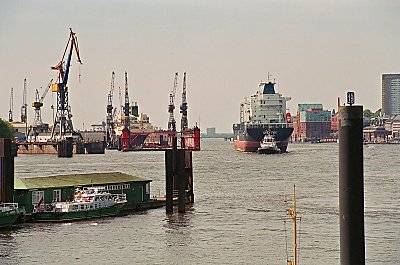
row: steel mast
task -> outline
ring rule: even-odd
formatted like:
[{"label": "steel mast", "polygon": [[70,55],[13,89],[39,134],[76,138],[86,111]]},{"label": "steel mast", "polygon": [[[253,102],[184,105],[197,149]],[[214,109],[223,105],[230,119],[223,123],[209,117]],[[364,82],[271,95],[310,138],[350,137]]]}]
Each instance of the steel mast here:
[{"label": "steel mast", "polygon": [[168,126],[168,130],[171,131],[175,132],[176,130],[176,121],[174,117],[174,111],[175,107],[174,102],[176,91],[178,80],[178,74],[176,71],[175,76],[173,88],[169,96],[170,100],[169,106],[168,107],[169,117]]},{"label": "steel mast", "polygon": [[[51,139],[55,139],[56,128],[58,125],[58,138],[60,139],[64,138],[66,133],[74,133],[71,117],[72,119],[71,108],[68,101],[68,88],[67,86],[73,50],[75,50],[77,58],[79,63],[82,64],[80,57],[77,38],[70,27],[70,34],[64,53],[60,62],[55,66],[50,69],[58,71],[58,75],[57,82],[51,85],[52,91],[57,93],[57,103],[56,116],[54,122]],[[68,51],[67,59],[65,65],[65,57]]]}]

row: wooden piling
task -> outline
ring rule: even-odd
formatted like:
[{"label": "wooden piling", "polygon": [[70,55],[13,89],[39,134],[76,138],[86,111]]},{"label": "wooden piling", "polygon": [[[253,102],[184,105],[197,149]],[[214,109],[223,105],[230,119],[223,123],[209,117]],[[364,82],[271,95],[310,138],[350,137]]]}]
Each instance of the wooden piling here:
[{"label": "wooden piling", "polygon": [[185,169],[185,150],[181,149],[178,152],[177,161],[178,159],[177,166],[178,164],[176,175],[177,175],[178,183],[178,211],[179,213],[183,213],[185,212],[186,198],[186,186],[187,188]]},{"label": "wooden piling", "polygon": [[14,182],[14,163],[13,144],[11,139],[0,138],[0,202],[13,202]]}]

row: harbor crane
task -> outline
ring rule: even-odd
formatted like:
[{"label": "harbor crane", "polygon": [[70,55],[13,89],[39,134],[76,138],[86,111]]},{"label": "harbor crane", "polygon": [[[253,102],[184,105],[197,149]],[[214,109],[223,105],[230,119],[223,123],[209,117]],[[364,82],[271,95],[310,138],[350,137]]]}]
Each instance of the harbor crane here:
[{"label": "harbor crane", "polygon": [[[57,93],[57,98],[56,115],[54,119],[54,123],[52,131],[51,139],[55,140],[56,130],[58,134],[58,139],[63,139],[67,133],[73,134],[74,132],[73,126],[71,118],[72,118],[71,109],[68,99],[68,80],[71,63],[72,54],[75,49],[77,58],[79,63],[82,64],[80,57],[78,45],[78,41],[75,33],[74,33],[70,27],[70,33],[68,41],[61,60],[57,65],[50,69],[58,71],[58,75],[56,83],[51,84],[51,91]],[[64,61],[67,54],[66,62]]]},{"label": "harbor crane", "polygon": [[10,107],[8,115],[8,120],[9,122],[13,122],[13,89],[11,86],[10,102]]},{"label": "harbor crane", "polygon": [[125,72],[125,95],[124,100],[125,98],[124,105],[124,129],[130,129],[130,106],[129,102],[128,85],[128,81],[127,72]]},{"label": "harbor crane", "polygon": [[33,123],[33,127],[39,127],[43,125],[43,123],[41,115],[41,107],[43,107],[43,102],[51,86],[53,79],[51,79],[49,83],[40,97],[39,92],[36,88],[35,102],[32,102],[32,106],[34,109],[35,115]]},{"label": "harbor crane", "polygon": [[123,110],[124,110],[124,127],[122,131],[121,140],[122,145],[118,148],[124,151],[131,149],[130,148],[130,138],[131,140],[130,133],[130,107],[129,100],[128,87],[128,83],[127,72],[125,72],[125,102]]},{"label": "harbor crane", "polygon": [[184,72],[183,85],[182,98],[182,102],[180,108],[180,113],[182,113],[181,120],[181,132],[184,133],[184,132],[188,127],[187,111],[188,107],[187,108],[186,91],[186,72]]},{"label": "harbor crane", "polygon": [[27,87],[27,82],[25,77],[24,81],[23,94],[23,103],[21,107],[21,121],[22,123],[26,123],[27,121],[27,105],[26,101]]},{"label": "harbor crane", "polygon": [[174,111],[175,107],[174,102],[176,91],[178,80],[178,74],[176,71],[175,75],[173,88],[169,96],[170,100],[168,108],[169,115],[168,128],[169,131],[176,132],[176,121],[174,115]]},{"label": "harbor crane", "polygon": [[115,73],[113,70],[112,74],[110,91],[108,95],[108,99],[106,111],[107,111],[106,124],[106,139],[107,147],[109,148],[114,147],[115,139],[115,125],[114,120],[115,110],[113,114],[113,105],[112,105],[114,89]]}]

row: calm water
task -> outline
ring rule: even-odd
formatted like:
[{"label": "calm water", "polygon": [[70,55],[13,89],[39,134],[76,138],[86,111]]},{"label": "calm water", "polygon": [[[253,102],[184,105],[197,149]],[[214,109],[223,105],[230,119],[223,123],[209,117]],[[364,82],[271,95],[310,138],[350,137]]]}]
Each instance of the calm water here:
[{"label": "calm water", "polygon": [[[245,154],[234,151],[232,143],[214,139],[207,139],[202,142],[203,151],[194,153],[195,205],[185,214],[165,215],[165,207],[127,216],[61,224],[31,224],[18,227],[10,231],[0,233],[0,264],[7,264],[221,264],[286,264],[285,217],[286,207],[283,201],[285,195],[292,196],[293,184],[296,184],[299,213],[302,217],[300,228],[300,264],[339,264],[338,174],[338,144],[289,144],[289,153],[278,155]],[[399,161],[400,149],[397,145],[365,146],[364,153],[365,175],[365,219],[367,264],[400,264],[400,165]],[[164,194],[164,154],[160,152],[138,152],[122,153],[111,150],[104,155],[77,155],[70,159],[59,159],[55,156],[20,156],[16,158],[16,175],[20,177],[43,176],[58,174],[112,171],[119,171],[152,179],[152,195]],[[292,223],[288,220],[286,224],[290,256],[291,248]]]}]

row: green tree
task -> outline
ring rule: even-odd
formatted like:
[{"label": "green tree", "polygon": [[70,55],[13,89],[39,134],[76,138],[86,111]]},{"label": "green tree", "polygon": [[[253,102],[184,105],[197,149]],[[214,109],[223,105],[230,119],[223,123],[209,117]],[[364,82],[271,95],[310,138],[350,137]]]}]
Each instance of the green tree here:
[{"label": "green tree", "polygon": [[372,118],[373,114],[369,109],[365,109],[363,113],[363,116],[368,118]]},{"label": "green tree", "polygon": [[0,138],[13,138],[14,134],[14,129],[10,123],[0,118]]}]

